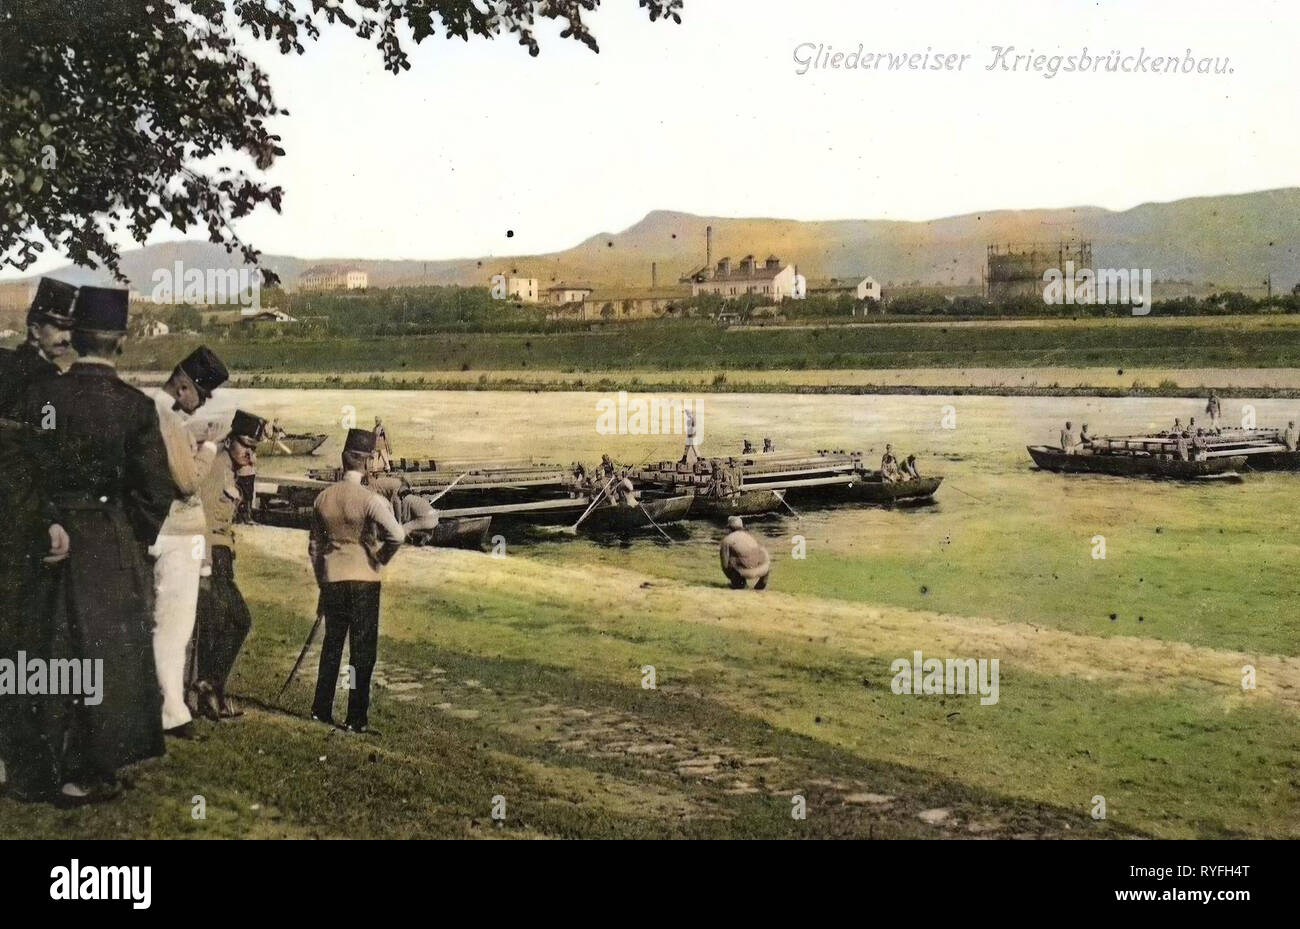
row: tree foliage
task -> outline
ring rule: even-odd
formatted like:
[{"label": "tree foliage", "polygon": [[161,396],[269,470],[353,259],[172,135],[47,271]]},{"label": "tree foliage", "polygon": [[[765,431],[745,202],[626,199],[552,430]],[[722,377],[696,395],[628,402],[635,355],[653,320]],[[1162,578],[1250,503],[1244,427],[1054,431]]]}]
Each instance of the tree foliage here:
[{"label": "tree foliage", "polygon": [[[268,76],[245,53],[249,40],[270,42],[283,54],[300,54],[328,28],[344,29],[378,47],[386,69],[396,74],[411,67],[404,43],[438,37],[465,39],[513,36],[534,56],[540,51],[536,28],[545,20],[562,24],[561,36],[600,51],[583,15],[598,9],[598,0],[137,0],[0,0],[0,266],[28,267],[51,244],[81,265],[105,265],[121,277],[114,237],[124,230],[142,244],[152,229],[165,223],[181,231],[204,226],[211,240],[255,263],[259,252],[238,237],[231,223],[265,203],[279,211],[283,190],[261,179],[283,151],[270,123],[286,112],[276,105]],[[681,0],[637,0],[652,20],[680,20]]]}]

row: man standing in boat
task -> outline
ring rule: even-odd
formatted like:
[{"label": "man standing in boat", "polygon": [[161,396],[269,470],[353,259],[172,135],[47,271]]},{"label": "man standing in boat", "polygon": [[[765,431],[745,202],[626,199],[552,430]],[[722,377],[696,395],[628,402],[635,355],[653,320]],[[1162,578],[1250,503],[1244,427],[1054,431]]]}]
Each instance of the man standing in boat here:
[{"label": "man standing in boat", "polygon": [[902,480],[898,462],[892,451],[892,444],[887,444],[884,455],[882,457],[880,470],[883,482],[896,482]]},{"label": "man standing in boat", "polygon": [[755,581],[754,590],[765,590],[769,581],[771,563],[769,554],[764,546],[751,534],[744,529],[740,516],[730,516],[727,524],[730,531],[722,540],[719,553],[722,570],[733,589],[745,589],[751,579]]},{"label": "man standing in boat", "polygon": [[1210,417],[1211,430],[1217,428],[1219,420],[1221,417],[1221,403],[1215,392],[1211,390],[1205,411]]},{"label": "man standing in boat", "polygon": [[1191,454],[1192,460],[1199,461],[1203,461],[1207,459],[1208,453],[1208,444],[1202,429],[1197,429],[1193,435],[1191,441]]},{"label": "man standing in boat", "polygon": [[1061,449],[1065,454],[1070,455],[1077,454],[1080,441],[1078,436],[1075,432],[1071,421],[1066,421],[1064,428],[1060,433],[1060,438],[1059,440]]},{"label": "man standing in boat", "polygon": [[1291,420],[1284,431],[1282,437],[1284,443],[1288,451],[1293,452],[1297,451],[1297,446],[1298,440],[1295,420]]},{"label": "man standing in boat", "polygon": [[380,417],[376,416],[373,432],[374,438],[374,450],[380,461],[384,472],[392,469],[392,449],[387,434]]},{"label": "man standing in boat", "polygon": [[613,491],[617,498],[619,505],[635,509],[639,504],[638,497],[633,483],[625,467],[619,473],[619,479],[615,485]]}]

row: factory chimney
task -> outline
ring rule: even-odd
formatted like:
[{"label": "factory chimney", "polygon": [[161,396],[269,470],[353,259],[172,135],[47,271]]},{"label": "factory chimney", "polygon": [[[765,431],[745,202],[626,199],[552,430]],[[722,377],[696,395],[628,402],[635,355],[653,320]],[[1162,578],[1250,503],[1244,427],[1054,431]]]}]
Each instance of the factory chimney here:
[{"label": "factory chimney", "polygon": [[652,262],[651,275],[651,286],[652,290],[657,289],[657,262]]},{"label": "factory chimney", "polygon": [[709,226],[706,226],[706,259],[705,268],[712,268],[712,228],[710,224]]}]

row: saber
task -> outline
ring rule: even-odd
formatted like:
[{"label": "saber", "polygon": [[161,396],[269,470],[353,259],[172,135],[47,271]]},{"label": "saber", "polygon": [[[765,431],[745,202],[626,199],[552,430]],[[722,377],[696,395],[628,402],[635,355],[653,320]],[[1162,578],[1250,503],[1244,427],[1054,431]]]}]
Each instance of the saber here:
[{"label": "saber", "polygon": [[309,632],[308,636],[300,653],[276,698],[278,704],[292,683],[301,667],[311,647],[324,620],[322,596],[318,598],[315,620]]}]

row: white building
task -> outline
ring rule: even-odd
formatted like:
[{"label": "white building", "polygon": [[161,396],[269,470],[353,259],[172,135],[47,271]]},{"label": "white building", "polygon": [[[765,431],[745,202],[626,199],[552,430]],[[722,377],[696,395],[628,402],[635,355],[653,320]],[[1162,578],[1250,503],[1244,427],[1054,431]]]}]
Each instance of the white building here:
[{"label": "white building", "polygon": [[807,286],[807,292],[809,296],[831,297],[851,296],[858,301],[870,299],[880,302],[882,298],[881,286],[873,277],[853,275],[845,277],[809,282]]},{"label": "white building", "polygon": [[567,284],[563,282],[546,289],[547,303],[554,305],[560,305],[576,303],[583,303],[593,292],[594,288],[584,284]]},{"label": "white building", "polygon": [[366,289],[368,285],[368,273],[360,269],[343,265],[318,265],[307,269],[300,274],[298,284],[301,290],[347,290]]},{"label": "white building", "polygon": [[507,290],[509,297],[524,303],[538,303],[538,282],[537,278],[509,277]]},{"label": "white building", "polygon": [[796,274],[793,264],[784,264],[775,256],[769,256],[762,266],[758,266],[753,255],[746,255],[734,270],[730,258],[722,258],[713,269],[703,269],[690,277],[692,297],[704,294],[713,294],[729,299],[747,295],[763,297],[779,302],[796,294]]},{"label": "white building", "polygon": [[869,276],[862,279],[856,286],[856,296],[858,300],[872,299],[878,302],[881,300],[881,289],[879,283],[873,278]]}]

